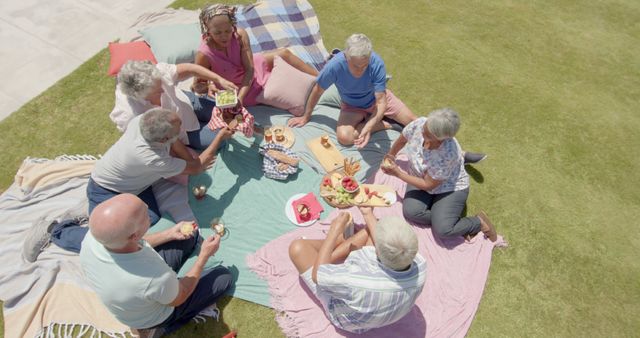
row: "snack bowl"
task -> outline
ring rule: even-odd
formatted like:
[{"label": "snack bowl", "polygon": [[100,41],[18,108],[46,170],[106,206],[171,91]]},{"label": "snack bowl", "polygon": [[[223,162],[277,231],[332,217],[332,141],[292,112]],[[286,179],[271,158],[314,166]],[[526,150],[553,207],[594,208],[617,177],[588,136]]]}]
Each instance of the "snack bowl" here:
[{"label": "snack bowl", "polygon": [[216,106],[220,108],[231,108],[236,106],[238,101],[237,94],[235,90],[221,90],[216,92],[215,96]]},{"label": "snack bowl", "polygon": [[341,181],[341,185],[344,190],[349,193],[355,193],[360,189],[360,185],[359,184],[355,178],[351,176],[344,176]]}]

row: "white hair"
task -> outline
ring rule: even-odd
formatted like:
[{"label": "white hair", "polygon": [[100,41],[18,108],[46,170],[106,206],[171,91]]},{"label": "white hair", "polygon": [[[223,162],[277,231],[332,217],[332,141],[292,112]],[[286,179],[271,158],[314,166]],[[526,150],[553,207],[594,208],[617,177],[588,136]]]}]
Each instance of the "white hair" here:
[{"label": "white hair", "polygon": [[428,128],[429,132],[435,136],[439,140],[441,140],[454,137],[459,129],[460,125],[460,118],[458,113],[452,109],[448,108],[443,108],[431,112],[427,117],[427,122],[424,128]]},{"label": "white hair", "polygon": [[140,121],[140,125],[139,125],[141,134],[147,142],[152,143],[162,142],[172,138],[176,135],[172,135],[173,127],[172,121],[174,113],[169,110],[161,108],[152,108],[143,114]]},{"label": "white hair", "polygon": [[404,219],[396,216],[388,216],[380,219],[376,224],[375,239],[375,246],[377,255],[382,264],[391,269],[397,271],[401,271],[410,266],[418,251],[418,239],[411,227]]},{"label": "white hair", "polygon": [[345,51],[344,52],[347,57],[370,57],[372,50],[372,44],[370,39],[364,34],[357,33],[351,35],[346,41]]},{"label": "white hair", "polygon": [[123,66],[118,74],[117,80],[123,93],[127,96],[140,100],[144,100],[153,88],[157,81],[161,80],[161,74],[154,64],[149,61],[136,61],[130,60]]}]

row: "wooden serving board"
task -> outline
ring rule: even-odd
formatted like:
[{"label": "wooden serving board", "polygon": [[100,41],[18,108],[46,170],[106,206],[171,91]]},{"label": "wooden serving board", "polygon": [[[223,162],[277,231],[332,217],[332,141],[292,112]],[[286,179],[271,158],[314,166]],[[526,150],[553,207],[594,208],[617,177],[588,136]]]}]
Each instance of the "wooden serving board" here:
[{"label": "wooden serving board", "polygon": [[[354,194],[354,200],[359,200],[359,196],[366,196],[365,188],[367,188],[371,191],[377,191],[380,197],[373,196],[361,203],[338,204],[333,200],[327,197],[323,197],[328,204],[337,208],[347,208],[353,206],[387,207],[391,205],[397,201],[397,194],[390,186],[377,184],[360,184],[360,188],[357,193]],[[341,185],[341,174],[329,174],[331,178],[334,189]],[[383,197],[385,193],[389,193],[389,192],[393,194],[394,200],[388,205]]]},{"label": "wooden serving board", "polygon": [[[390,192],[396,195],[396,192],[389,186],[383,185],[365,184],[361,184],[360,189],[354,199],[357,199],[358,195],[366,196],[364,191],[366,186],[371,191],[377,191],[380,196],[384,196],[384,194]],[[354,204],[360,206],[383,207],[388,207],[394,203],[388,204],[386,203],[384,198],[380,197],[372,196],[369,200],[361,204]],[[397,201],[397,195],[396,198]]]},{"label": "wooden serving board", "polygon": [[327,148],[321,144],[320,137],[309,140],[306,144],[318,160],[327,173],[335,170],[343,166],[345,158],[335,146],[331,140],[328,141],[329,146]]}]

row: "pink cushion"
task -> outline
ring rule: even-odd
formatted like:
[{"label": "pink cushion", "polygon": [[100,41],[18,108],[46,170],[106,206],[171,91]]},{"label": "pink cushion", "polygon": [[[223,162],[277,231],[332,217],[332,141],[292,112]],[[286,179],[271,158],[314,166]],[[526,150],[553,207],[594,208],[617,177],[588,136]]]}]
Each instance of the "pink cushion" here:
[{"label": "pink cushion", "polygon": [[270,76],[266,83],[262,92],[257,98],[257,102],[273,106],[280,109],[287,110],[297,117],[303,115],[306,101],[311,89],[315,82],[315,77],[298,70],[276,55],[274,62],[274,66]]},{"label": "pink cushion", "polygon": [[135,41],[137,42],[123,43],[109,43],[110,60],[110,64],[108,72],[109,75],[113,76],[117,75],[121,67],[129,60],[148,60],[155,64],[158,63],[157,62],[148,44],[143,41]]}]

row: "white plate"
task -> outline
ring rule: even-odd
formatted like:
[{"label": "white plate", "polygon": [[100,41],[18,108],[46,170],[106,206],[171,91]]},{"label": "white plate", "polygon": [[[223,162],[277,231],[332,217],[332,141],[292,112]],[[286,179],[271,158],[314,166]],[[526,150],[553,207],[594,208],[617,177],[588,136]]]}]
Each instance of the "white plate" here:
[{"label": "white plate", "polygon": [[389,205],[395,204],[397,200],[397,196],[396,192],[387,192],[383,194],[383,197],[390,202]]},{"label": "white plate", "polygon": [[288,219],[294,224],[298,226],[303,227],[309,226],[317,221],[315,219],[302,223],[298,223],[296,217],[292,203],[296,200],[301,198],[305,196],[307,194],[303,193],[293,195],[286,203],[285,206],[285,213]]}]

